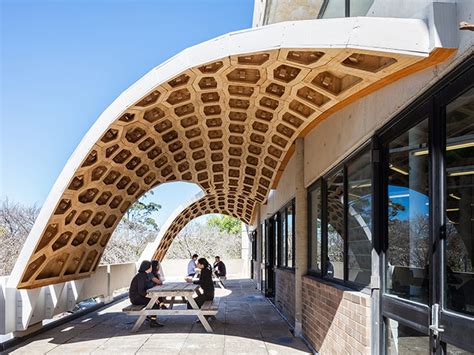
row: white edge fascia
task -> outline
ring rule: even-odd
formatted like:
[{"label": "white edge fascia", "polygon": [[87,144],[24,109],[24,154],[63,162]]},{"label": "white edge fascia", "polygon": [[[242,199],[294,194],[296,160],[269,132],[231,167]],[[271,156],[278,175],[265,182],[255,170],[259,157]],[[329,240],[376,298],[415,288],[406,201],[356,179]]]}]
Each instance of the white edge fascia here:
[{"label": "white edge fascia", "polygon": [[133,105],[153,89],[190,68],[230,56],[282,48],[355,48],[391,52],[423,57],[428,56],[431,51],[427,24],[423,20],[367,17],[312,20],[285,22],[229,33],[186,49],[153,69],[126,90],[102,113],[83,138],[65,165],[46,199],[15,264],[14,268],[8,280],[8,287],[17,286],[30,257],[58,202],[71,179],[85,157],[109,126],[113,122],[128,108]]}]

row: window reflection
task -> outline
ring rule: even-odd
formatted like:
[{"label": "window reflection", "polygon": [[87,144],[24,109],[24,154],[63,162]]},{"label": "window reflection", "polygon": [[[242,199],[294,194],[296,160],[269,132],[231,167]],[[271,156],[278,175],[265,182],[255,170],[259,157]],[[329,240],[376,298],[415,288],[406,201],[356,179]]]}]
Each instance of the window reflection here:
[{"label": "window reflection", "polygon": [[287,209],[287,266],[291,268],[292,267],[293,267],[293,217],[293,207],[291,204]]},{"label": "window reflection", "polygon": [[474,353],[461,349],[450,344],[447,344],[446,349],[446,354],[449,355],[474,355]]},{"label": "window reflection", "polygon": [[343,170],[341,170],[327,178],[327,212],[328,254],[326,262],[326,277],[331,278],[344,279],[344,179]]},{"label": "window reflection", "polygon": [[428,135],[428,118],[390,142],[389,147],[388,184],[386,193],[388,194],[388,243],[386,273],[386,292],[404,298],[423,303],[428,302],[429,234],[429,161],[428,154],[419,153],[427,151]]},{"label": "window reflection", "polygon": [[387,354],[392,355],[425,355],[430,353],[430,345],[429,336],[419,332],[392,319],[386,319],[385,320]]},{"label": "window reflection", "polygon": [[286,264],[287,242],[287,235],[286,214],[284,209],[280,214],[281,227],[280,242],[280,251],[279,266],[285,266],[286,268]]},{"label": "window reflection", "polygon": [[465,93],[447,106],[446,117],[446,146],[445,159],[447,186],[445,193],[446,209],[445,213],[446,219],[446,253],[445,257],[446,263],[446,307],[452,310],[466,314],[474,315],[474,88]]},{"label": "window reflection", "polygon": [[371,268],[371,242],[372,238],[371,227],[372,198],[371,169],[371,152],[368,148],[366,151],[347,165],[348,185],[348,195],[347,193],[348,204],[348,280],[359,284],[366,285],[370,284]]},{"label": "window reflection", "polygon": [[320,181],[318,181],[317,185],[314,189],[310,191],[310,196],[309,194],[310,202],[309,200],[311,210],[310,223],[310,228],[311,262],[310,269],[317,272],[321,272],[321,243],[322,231],[321,227],[322,221],[321,210],[321,188]]}]

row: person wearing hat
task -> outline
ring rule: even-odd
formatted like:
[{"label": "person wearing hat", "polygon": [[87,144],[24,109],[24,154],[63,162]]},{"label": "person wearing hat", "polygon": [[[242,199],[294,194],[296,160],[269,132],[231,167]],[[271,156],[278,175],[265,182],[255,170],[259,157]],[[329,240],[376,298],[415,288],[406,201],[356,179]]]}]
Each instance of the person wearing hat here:
[{"label": "person wearing hat", "polygon": [[[137,274],[133,277],[129,290],[129,299],[133,305],[146,305],[152,300],[148,297],[146,297],[147,293],[147,283],[149,276],[148,276],[152,271],[152,265],[150,261],[144,260],[141,264]],[[152,317],[147,317],[150,321],[150,327],[160,327],[164,325],[156,321],[156,316],[150,316]],[[155,304],[152,308],[157,310],[159,308],[159,304]]]}]

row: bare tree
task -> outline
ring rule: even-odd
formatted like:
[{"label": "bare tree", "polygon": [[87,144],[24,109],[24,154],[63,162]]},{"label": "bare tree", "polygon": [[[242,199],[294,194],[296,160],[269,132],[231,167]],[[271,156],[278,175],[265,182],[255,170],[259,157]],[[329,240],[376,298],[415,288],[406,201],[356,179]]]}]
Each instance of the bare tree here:
[{"label": "bare tree", "polygon": [[226,259],[233,259],[241,257],[241,238],[240,233],[229,233],[218,226],[213,224],[197,221],[192,221],[180,232],[173,242],[166,256],[172,259],[178,259],[191,257],[194,253],[209,258],[218,255]]},{"label": "bare tree", "polygon": [[[101,260],[101,264],[108,264],[130,262],[135,262],[139,257],[148,243],[154,240],[159,230],[157,223],[152,217],[153,213],[159,210],[161,206],[153,202],[147,203],[143,202],[147,194],[145,194],[141,199],[132,205],[127,211],[111,237],[107,245]],[[151,190],[148,194],[154,194]]]},{"label": "bare tree", "polygon": [[0,212],[0,243],[2,247],[0,249],[0,275],[9,275],[11,272],[23,245],[30,231],[39,212],[39,210],[36,205],[30,206],[24,206],[15,202],[11,202],[7,197],[1,201]]},{"label": "bare tree", "polygon": [[[102,264],[133,262],[137,260],[147,244],[155,239],[159,229],[155,221],[152,217],[152,213],[158,210],[162,207],[154,203],[145,203],[141,200],[135,203],[124,216],[111,237],[101,260]],[[199,221],[190,223],[178,236],[172,246],[168,256],[174,258],[188,258],[194,253],[206,256],[221,255],[226,258],[240,258],[241,243],[240,234],[232,230],[234,234],[230,233],[216,225],[212,226],[208,223],[200,223]],[[23,245],[39,213],[38,206],[26,206],[9,200],[6,198],[0,201],[0,241],[2,248],[0,248],[0,275],[9,275],[11,272]]]}]

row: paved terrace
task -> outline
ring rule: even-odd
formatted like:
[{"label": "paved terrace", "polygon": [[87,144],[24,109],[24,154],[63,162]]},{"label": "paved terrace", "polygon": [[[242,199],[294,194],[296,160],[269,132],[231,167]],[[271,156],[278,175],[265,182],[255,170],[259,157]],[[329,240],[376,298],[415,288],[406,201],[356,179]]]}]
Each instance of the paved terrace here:
[{"label": "paved terrace", "polygon": [[197,317],[187,316],[159,317],[159,321],[166,325],[161,328],[151,328],[145,322],[137,333],[131,333],[130,331],[137,317],[127,316],[120,312],[122,308],[129,304],[128,299],[118,302],[86,315],[41,334],[10,350],[6,353],[22,354],[169,354],[310,354],[309,349],[299,338],[295,338],[289,330],[288,325],[275,309],[256,288],[252,280],[228,280],[226,286],[228,295],[222,298],[217,319],[210,322],[215,332],[211,334],[206,333],[202,325],[194,323]]}]

